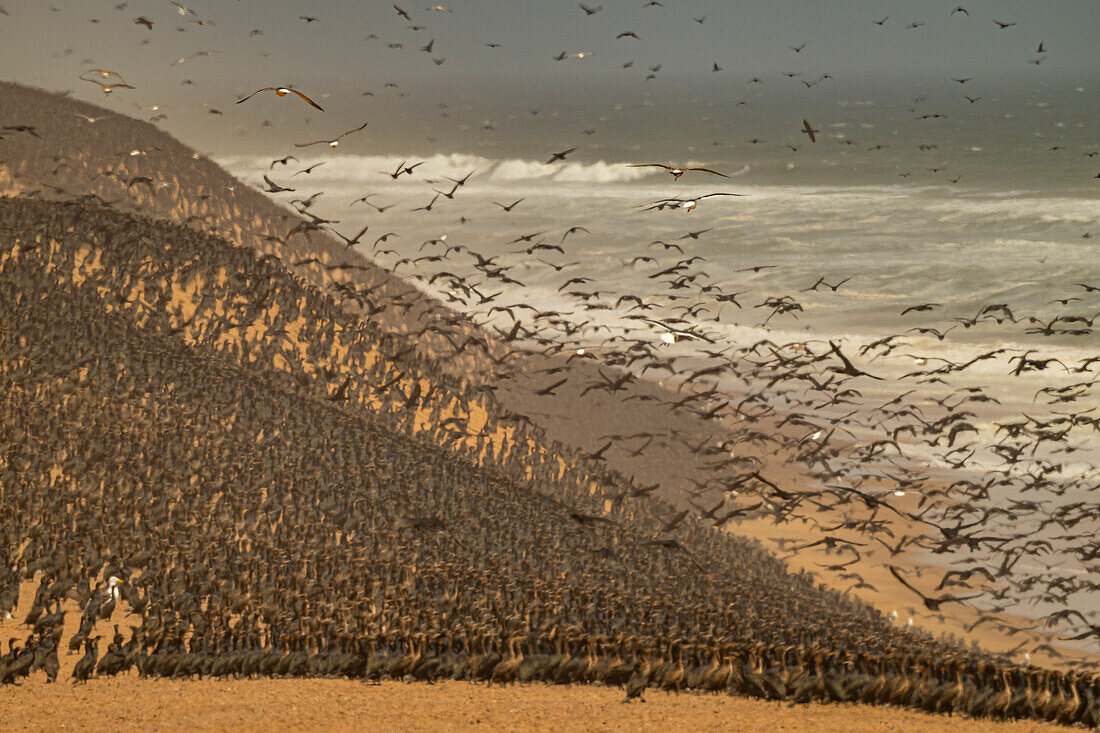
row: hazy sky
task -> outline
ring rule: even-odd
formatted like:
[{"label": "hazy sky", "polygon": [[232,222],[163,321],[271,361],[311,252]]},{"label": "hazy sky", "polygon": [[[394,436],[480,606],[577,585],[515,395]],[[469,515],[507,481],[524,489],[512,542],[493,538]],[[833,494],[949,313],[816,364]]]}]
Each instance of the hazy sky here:
[{"label": "hazy sky", "polygon": [[[188,15],[166,0],[131,0],[128,4],[101,0],[4,0],[5,14],[0,16],[0,66],[6,79],[62,90],[148,120],[155,104],[169,132],[204,142],[243,136],[266,118],[317,119],[310,108],[267,97],[236,107],[239,96],[269,84],[291,84],[311,93],[328,109],[326,122],[423,114],[441,104],[483,108],[488,123],[512,102],[529,106],[545,98],[553,108],[626,99],[677,100],[685,94],[724,100],[748,94],[818,104],[865,89],[908,96],[911,90],[939,84],[952,91],[1034,89],[1061,84],[1094,86],[1100,79],[1100,55],[1095,51],[1100,8],[1098,0],[991,0],[963,3],[969,14],[951,12],[957,3],[872,0],[835,2],[803,0],[669,0],[647,7],[647,0],[603,0],[586,5],[601,10],[589,16],[577,3],[560,0],[447,0],[448,12],[427,10],[427,2],[399,1],[413,21],[402,19],[389,3],[354,0],[192,0]],[[78,75],[93,66],[119,71],[136,90],[120,90],[109,99]],[[132,22],[140,16],[151,20],[153,29]],[[964,90],[950,79],[972,77]],[[1002,29],[993,20],[1016,24]]]}]

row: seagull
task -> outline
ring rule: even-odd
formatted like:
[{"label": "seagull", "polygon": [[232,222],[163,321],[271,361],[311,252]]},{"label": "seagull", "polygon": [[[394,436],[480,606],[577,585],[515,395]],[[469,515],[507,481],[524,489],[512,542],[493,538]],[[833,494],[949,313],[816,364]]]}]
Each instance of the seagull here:
[{"label": "seagull", "polygon": [[325,110],[319,105],[303,93],[295,89],[288,87],[266,87],[256,91],[237,101],[237,104],[243,103],[257,94],[267,91],[274,91],[278,97],[286,96],[289,92],[295,94],[308,104],[321,111]]},{"label": "seagull", "polygon": [[653,202],[645,206],[643,210],[662,210],[666,208],[675,209],[683,209],[687,212],[693,211],[697,206],[698,202],[704,199],[723,196],[740,197],[744,196],[744,194],[722,192],[717,192],[689,199],[679,199],[675,198],[665,199]]},{"label": "seagull", "polygon": [[120,81],[125,82],[125,81],[120,73],[114,71],[96,68],[92,68],[81,74],[81,78],[83,78],[84,74],[97,73],[104,79],[112,77],[117,77]]},{"label": "seagull", "polygon": [[343,133],[336,138],[329,140],[320,140],[302,144],[295,143],[295,147],[307,147],[318,144],[326,144],[330,147],[333,148],[337,147],[341,139],[348,135],[361,130],[365,128],[368,123],[364,122],[361,126]]},{"label": "seagull", "polygon": [[80,77],[84,80],[99,85],[105,94],[111,93],[114,88],[120,88],[133,89],[136,87],[123,83],[105,83],[101,81],[93,79],[87,79]]},{"label": "seagull", "polygon": [[672,344],[685,339],[705,341],[709,343],[714,343],[713,340],[703,335],[687,330],[676,329],[662,322],[653,319],[643,318],[641,320],[664,329],[666,333],[662,334],[661,339],[664,343]]},{"label": "seagull", "polygon": [[627,167],[652,167],[661,168],[667,171],[677,180],[685,173],[689,171],[695,171],[704,172],[726,178],[729,178],[729,176],[710,169],[699,167],[674,167],[669,165],[656,163],[648,163],[646,164],[631,164]]}]

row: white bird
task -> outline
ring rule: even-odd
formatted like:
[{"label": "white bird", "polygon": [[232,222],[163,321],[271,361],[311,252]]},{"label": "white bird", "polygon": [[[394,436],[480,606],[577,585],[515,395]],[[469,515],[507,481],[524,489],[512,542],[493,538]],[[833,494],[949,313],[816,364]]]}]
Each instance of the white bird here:
[{"label": "white bird", "polygon": [[302,144],[295,143],[295,147],[307,147],[318,144],[327,144],[329,147],[334,148],[338,146],[340,140],[348,135],[361,130],[365,128],[368,123],[364,122],[361,126],[343,133],[334,139],[328,140],[320,140]]},{"label": "white bird", "polygon": [[277,96],[281,97],[285,96],[289,93],[293,93],[307,103],[319,110],[324,111],[322,107],[302,92],[289,87],[265,87],[254,92],[241,99],[236,102],[238,104],[242,103],[250,99],[257,94],[266,91],[274,91]]}]

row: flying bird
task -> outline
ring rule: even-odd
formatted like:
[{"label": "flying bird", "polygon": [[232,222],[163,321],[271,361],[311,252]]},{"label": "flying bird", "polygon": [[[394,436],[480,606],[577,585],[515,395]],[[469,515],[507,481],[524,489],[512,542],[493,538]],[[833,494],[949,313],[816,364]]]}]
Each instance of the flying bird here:
[{"label": "flying bird", "polygon": [[553,153],[551,158],[544,164],[548,165],[558,161],[564,161],[566,156],[574,151],[578,148],[574,147],[560,152]]},{"label": "flying bird", "polygon": [[887,567],[895,578],[906,587],[921,597],[923,603],[926,608],[934,613],[939,612],[941,604],[952,602],[961,602],[980,597],[982,593],[966,596],[945,595],[937,598],[932,598],[925,595],[920,591],[909,583],[900,573],[899,569],[892,565],[888,565]]},{"label": "flying bird", "polygon": [[302,144],[295,143],[295,147],[307,147],[318,144],[327,144],[329,147],[334,148],[338,146],[340,140],[349,135],[365,128],[368,123],[364,122],[361,126],[345,132],[333,139],[327,140],[320,140]]},{"label": "flying bird", "polygon": [[269,187],[263,190],[266,192],[272,193],[287,192],[293,192],[295,189],[280,186],[273,181],[265,174],[263,177],[265,182]]},{"label": "flying bird", "polygon": [[118,88],[135,89],[131,85],[119,82],[115,83],[107,83],[94,79],[87,79],[80,77],[84,80],[99,85],[105,94],[111,93],[113,89]]},{"label": "flying bird", "polygon": [[321,111],[325,111],[322,107],[306,95],[298,90],[288,87],[265,87],[254,92],[236,102],[238,105],[250,99],[257,94],[267,91],[274,91],[278,97],[282,97],[291,92],[313,107]]},{"label": "flying bird", "polygon": [[725,178],[729,178],[729,176],[708,168],[696,167],[674,167],[669,165],[656,163],[648,163],[646,164],[631,164],[627,167],[654,167],[663,169],[667,171],[677,180],[685,173],[689,171],[694,171],[705,172]]},{"label": "flying bird", "polygon": [[491,202],[500,207],[506,212],[511,212],[514,207],[524,200],[524,198],[521,198],[509,205],[505,205],[498,202]]},{"label": "flying bird", "polygon": [[688,330],[674,328],[660,321],[643,317],[641,320],[661,328],[666,332],[661,335],[661,341],[667,344],[672,344],[682,340],[695,340],[704,341],[708,343],[714,343],[713,340],[704,335]]}]

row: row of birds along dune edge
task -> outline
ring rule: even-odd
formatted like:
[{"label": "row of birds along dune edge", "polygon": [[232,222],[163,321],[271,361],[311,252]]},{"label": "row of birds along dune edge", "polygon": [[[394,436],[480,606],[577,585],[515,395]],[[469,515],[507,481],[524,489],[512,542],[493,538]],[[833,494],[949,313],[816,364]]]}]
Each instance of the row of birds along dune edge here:
[{"label": "row of birds along dune edge", "polygon": [[[540,456],[477,455],[412,432],[410,420],[421,406],[404,398],[366,410],[357,393],[381,382],[378,372],[365,367],[338,400],[273,366],[282,353],[305,350],[321,371],[340,340],[354,325],[331,300],[250,251],[180,228],[120,214],[100,205],[7,199],[0,205],[4,356],[4,506],[16,509],[4,530],[6,606],[13,607],[21,579],[37,581],[22,646],[13,638],[0,675],[9,683],[36,670],[56,674],[59,648],[86,652],[72,669],[76,681],[136,669],[145,676],[342,676],[351,677],[621,684],[628,699],[642,698],[646,689],[725,691],[770,699],[884,702],[934,711],[1095,723],[1097,682],[1092,675],[1002,666],[988,654],[892,627],[880,613],[792,574],[753,543],[685,521],[683,541],[651,540],[653,522],[625,507],[602,515],[587,490],[588,473]],[[231,341],[225,335],[252,326],[230,307],[269,284],[273,330],[285,331],[295,304],[313,332]],[[118,630],[101,658],[95,624],[119,606],[139,619],[128,638]],[[341,349],[343,365],[364,365],[363,353],[385,349],[383,336],[366,325]],[[475,399],[408,354],[401,363],[405,372],[430,374],[443,404]],[[190,283],[211,306],[184,317],[172,307],[173,291]],[[68,641],[61,637],[65,598],[77,599],[81,627]]]},{"label": "row of birds along dune edge", "polygon": [[[261,272],[254,280],[240,279],[242,262],[229,262],[222,270],[208,268],[205,248],[193,253],[194,262],[176,264],[176,270],[166,267],[162,259],[167,253],[152,247],[143,251],[143,259],[129,263],[132,269],[114,265],[104,270],[103,260],[111,258],[98,252],[108,252],[114,240],[128,237],[128,225],[142,230],[143,224],[129,224],[129,220],[105,227],[106,235],[93,243],[85,241],[74,247],[63,259],[59,248],[56,255],[66,263],[55,272],[64,272],[78,288],[88,280],[104,277],[93,293],[106,313],[124,316],[140,327],[158,327],[172,339],[204,345],[206,348],[243,369],[265,371],[274,386],[300,396],[304,393],[330,410],[359,408],[356,411],[389,418],[385,428],[410,439],[418,436],[433,445],[443,445],[448,452],[458,451],[474,467],[505,471],[511,480],[541,492],[551,490],[537,499],[557,508],[567,528],[593,543],[585,549],[603,563],[621,564],[634,561],[634,554],[655,555],[654,563],[681,563],[677,569],[684,577],[701,574],[700,567],[714,567],[699,542],[728,542],[735,540],[700,540],[694,518],[679,518],[681,509],[648,502],[651,491],[616,477],[605,468],[601,459],[609,458],[607,443],[580,452],[582,454],[564,457],[560,462],[551,461],[556,452],[548,450],[539,437],[529,437],[522,419],[508,419],[510,416],[492,405],[490,390],[480,388],[486,381],[450,379],[445,374],[469,371],[469,365],[457,369],[454,361],[429,359],[430,354],[417,355],[413,344],[399,334],[373,333],[373,341],[361,331],[365,327],[357,319],[349,319],[328,330],[313,320],[322,311],[321,324],[348,306],[344,302],[337,307],[323,292],[348,288],[348,281],[336,276],[348,273],[342,266],[351,265],[350,273],[363,277],[375,276],[382,284],[372,283],[383,290],[377,296],[380,303],[370,303],[364,310],[369,312],[381,307],[388,312],[373,313],[375,322],[383,322],[387,315],[402,326],[405,333],[416,333],[416,327],[408,325],[412,318],[401,319],[402,311],[416,309],[416,314],[430,324],[443,311],[422,303],[423,299],[409,289],[392,291],[383,288],[401,288],[384,275],[355,257],[354,253],[342,253],[343,247],[319,236],[308,242],[298,237],[297,250],[284,243],[265,240],[263,236],[290,240],[281,229],[251,231],[240,223],[250,221],[245,204],[224,204],[225,196],[247,201],[259,212],[250,218],[257,223],[268,213],[279,211],[243,186],[221,173],[227,193],[216,186],[205,192],[195,183],[180,182],[181,198],[188,202],[189,210],[178,206],[176,201],[167,202],[151,185],[147,196],[140,178],[158,179],[169,174],[160,172],[164,161],[144,161],[157,155],[151,151],[124,161],[134,166],[133,158],[148,167],[121,170],[111,167],[112,174],[100,186],[96,195],[122,202],[121,206],[144,210],[179,221],[193,217],[225,229],[225,233],[231,240],[255,246],[260,252],[279,257],[259,263],[274,272],[320,254],[330,258],[292,268],[304,281],[315,288],[313,296],[325,301],[335,311],[304,310],[310,314],[309,318],[301,315],[306,306],[302,299],[289,299],[278,295],[290,286],[269,289],[266,295],[260,295],[266,289],[259,283],[272,275]],[[561,648],[571,651],[570,660],[588,653],[607,656],[604,652],[614,649],[626,658],[646,662],[660,658],[663,664],[687,653],[689,662],[707,654],[704,649],[712,649],[722,667],[727,658],[732,662],[740,652],[742,662],[751,661],[738,669],[783,669],[781,679],[787,677],[787,666],[797,657],[804,671],[820,668],[823,672],[804,680],[814,685],[825,678],[848,679],[851,676],[846,670],[865,669],[865,662],[842,660],[843,653],[857,652],[900,655],[895,681],[908,678],[938,680],[946,673],[935,663],[924,669],[925,660],[942,658],[944,651],[913,652],[910,660],[904,660],[905,652],[875,651],[878,647],[868,646],[870,639],[831,642],[826,634],[811,629],[823,629],[820,621],[799,631],[797,622],[791,619],[801,618],[796,611],[783,624],[788,625],[785,633],[795,633],[797,636],[784,638],[778,629],[769,629],[752,611],[740,614],[741,624],[750,627],[749,637],[759,635],[751,644],[763,644],[755,652],[742,645],[739,651],[735,639],[721,639],[726,625],[721,624],[699,636],[704,627],[692,626],[681,632],[675,624],[647,638],[645,634],[633,634],[629,621],[623,629],[588,630],[583,623],[563,619],[557,624],[500,621],[504,600],[489,601],[490,620],[463,639],[451,632],[432,630],[443,636],[434,640],[416,634],[427,633],[414,617],[407,617],[403,629],[399,620],[373,642],[394,658],[403,655],[395,646],[409,645],[404,654],[412,654],[414,650],[431,658],[433,652],[442,649],[443,644],[457,644],[468,656],[479,642],[481,649],[492,647],[514,660],[515,654],[507,649],[523,650],[529,659],[535,659],[539,649]],[[1091,695],[1089,678],[1046,677],[1046,672],[1028,670],[1011,671],[1006,678],[959,663],[947,676],[957,673],[967,683],[989,687],[987,678],[1022,690],[1025,684],[1039,696],[1043,688],[1051,693],[1051,699],[1062,699],[1063,707],[1074,697],[1086,708]],[[72,358],[76,352],[70,348],[43,361],[44,354],[34,354],[33,358],[18,350],[27,348],[20,338],[15,361],[23,367],[55,363],[59,369],[67,366],[74,370],[50,377],[61,384],[60,404],[64,407],[75,398],[68,396],[71,390],[79,396],[85,390],[80,380],[89,379],[92,371],[100,368],[99,359],[102,357],[91,352],[86,363]],[[799,504],[807,500],[778,486],[771,486],[758,465],[740,466],[732,478],[740,481],[736,486],[746,495],[760,494],[777,515],[798,516]],[[447,543],[445,538],[456,532],[454,514],[444,512],[399,513],[392,520],[408,530],[409,536],[427,542]],[[479,362],[487,380],[494,376],[494,368],[508,353],[485,337],[482,357],[465,348],[463,354],[470,362]],[[32,183],[24,188],[32,190],[41,173],[33,169],[43,158],[27,155],[24,159],[31,165],[19,165],[9,183]],[[71,474],[63,468],[65,461],[75,461],[75,467],[86,470],[90,461],[87,456],[79,456],[69,448],[53,455],[58,459],[57,470],[63,473],[49,479],[53,485]],[[0,236],[23,237],[27,231],[34,231],[31,221],[35,217],[26,213],[13,214],[12,225],[5,225]],[[616,381],[622,378],[615,370],[587,372],[593,384],[606,379],[606,387],[597,387],[610,396],[624,386]],[[264,634],[263,640],[270,647],[273,644],[280,657],[289,656],[290,635],[286,639],[270,638],[270,619],[262,618],[257,629]],[[85,221],[80,217],[72,224],[73,231],[47,230],[41,232],[43,241],[61,240],[84,231]],[[638,523],[633,542],[600,538],[600,531],[619,532],[622,524]],[[90,199],[79,206],[89,219],[109,221],[113,215]],[[4,261],[15,267],[18,260],[29,256],[36,266],[50,261],[32,259],[41,256],[30,253],[44,242],[36,242],[25,253],[22,245],[13,248],[18,254]],[[64,445],[85,430],[84,420],[73,421],[63,439],[54,438],[54,445]],[[969,541],[981,541],[955,527],[953,536],[941,529],[949,544],[962,545]],[[446,313],[441,318],[446,327],[463,329],[462,334],[474,333],[469,324]],[[960,432],[953,429],[961,420],[948,420],[939,426],[949,446]],[[873,513],[890,511],[888,501],[872,497],[862,500]],[[904,647],[916,633],[884,627],[885,640],[900,636]],[[150,148],[157,146],[163,154],[169,140],[149,126]],[[73,191],[50,191],[54,197],[77,195],[75,191],[84,190],[83,176],[74,176]],[[1030,701],[1027,708],[1043,718],[1048,707],[1056,707],[1054,703],[1035,706]],[[294,642],[302,649],[319,643],[325,635],[313,636],[313,643],[302,637]],[[714,595],[709,584],[695,588],[696,599]],[[89,171],[103,171],[102,161],[86,160],[81,162]],[[566,467],[576,471],[575,466],[587,463],[587,468],[574,476],[561,476]],[[810,593],[811,588],[804,580],[798,589],[784,591],[793,595]],[[187,626],[178,634],[180,643],[186,638],[195,639],[195,631]],[[774,599],[764,592],[754,603],[764,602],[764,608],[772,608]],[[636,572],[649,579],[660,579],[660,571],[648,569]],[[838,355],[843,370],[859,371],[842,354]],[[925,599],[925,604],[931,607],[950,602],[943,597]],[[185,165],[164,166],[164,171],[171,170],[174,176],[189,169]],[[117,393],[105,390],[103,397],[131,397],[123,387]],[[195,473],[190,489],[196,483],[206,482],[205,471]],[[511,604],[522,609],[537,608],[538,605],[512,600]],[[765,557],[757,547],[750,554],[753,564]],[[1069,429],[1089,429],[1090,423],[1073,421]],[[180,157],[192,158],[178,143],[173,143],[180,150],[171,151]],[[548,388],[543,378],[537,378],[538,387],[553,393],[555,384]],[[97,571],[85,576],[86,581],[108,577]],[[199,633],[200,643],[215,649],[213,639],[205,639]],[[736,503],[727,504],[723,513],[740,511]],[[264,504],[271,488],[261,486],[260,495]],[[836,692],[814,695],[821,700],[832,696],[843,700]],[[964,709],[949,703],[934,706],[936,709]],[[133,587],[126,580],[116,586],[125,592]],[[357,347],[355,359],[347,360],[348,348]],[[655,580],[648,588],[663,588],[666,581]],[[262,434],[282,436],[281,426]],[[27,659],[26,652],[15,654],[8,661]],[[49,96],[19,88],[17,94]],[[53,97],[55,105],[74,105],[69,101]],[[658,664],[658,684],[664,684],[663,668]],[[713,461],[715,453],[701,452],[699,457]],[[247,284],[234,298],[228,298],[234,288]],[[109,421],[105,424],[120,425],[132,417]],[[694,607],[690,599],[674,613]],[[29,295],[15,296],[15,303],[20,306]],[[79,341],[80,331],[73,331],[69,342]],[[508,387],[502,389],[501,402],[506,403]],[[342,515],[342,512],[323,512],[322,517]],[[839,543],[854,548],[860,545],[858,541]],[[959,659],[969,659],[970,652],[958,652]],[[820,663],[813,660],[818,652],[826,657]],[[870,536],[876,528],[864,526],[863,531]],[[879,659],[888,667],[892,664],[888,656]],[[215,168],[206,161],[195,161],[195,164]],[[529,547],[543,547],[530,542],[517,543]],[[593,485],[601,485],[596,494],[589,493]],[[1074,515],[1066,514],[1061,519],[1072,522]],[[1020,360],[1020,369],[1028,366],[1026,358]],[[492,576],[496,568],[481,568]],[[217,246],[216,240],[206,238],[211,247]],[[793,645],[791,652],[783,651],[784,645]],[[459,536],[452,537],[455,543],[466,540]],[[44,132],[49,128],[44,123],[37,128]],[[607,522],[619,522],[613,531]],[[192,276],[198,271],[205,273],[202,278]],[[716,519],[714,509],[706,519]],[[673,571],[677,583],[685,582]],[[568,603],[579,602],[570,594]],[[171,641],[165,641],[162,648],[171,647]],[[654,670],[645,676],[652,682]],[[49,582],[52,585],[59,578],[51,576]],[[695,399],[704,404],[708,396]],[[26,143],[36,143],[28,134]],[[50,257],[56,256],[50,243]],[[315,570],[305,571],[307,579]],[[938,681],[940,687],[947,685],[947,681]],[[575,391],[587,388],[584,382]],[[1060,711],[1052,717],[1065,717]],[[790,367],[786,362],[774,366]],[[501,667],[503,676],[509,665]],[[645,512],[637,509],[645,503]],[[107,485],[101,481],[99,491]],[[1045,426],[1034,426],[1040,432]],[[417,571],[417,584],[422,571]],[[142,464],[136,461],[131,469]],[[90,455],[100,457],[101,451]],[[77,380],[75,389],[70,381]],[[932,643],[923,639],[919,644]],[[18,335],[24,325],[15,330]],[[73,433],[75,425],[81,431]],[[568,491],[559,485],[563,481]],[[753,588],[756,583],[741,588]],[[182,501],[182,493],[175,498]],[[369,286],[356,285],[366,290]],[[364,344],[373,343],[373,349]],[[694,407],[690,401],[683,404]]]}]

